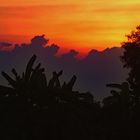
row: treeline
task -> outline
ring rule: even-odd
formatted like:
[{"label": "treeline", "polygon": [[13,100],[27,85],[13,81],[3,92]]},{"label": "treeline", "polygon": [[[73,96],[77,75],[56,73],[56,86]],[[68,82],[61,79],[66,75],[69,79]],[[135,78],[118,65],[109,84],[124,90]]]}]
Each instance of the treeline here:
[{"label": "treeline", "polygon": [[140,52],[140,26],[138,26],[135,31],[128,35],[128,41],[123,43],[122,46],[124,49],[124,53],[121,59],[125,67],[130,70],[128,77],[123,83],[119,84],[107,84],[107,86],[112,88],[110,96],[105,98],[100,102],[96,101],[91,93],[81,93],[77,91],[73,91],[73,87],[75,83],[76,79],[75,75],[67,82],[61,83],[60,80],[63,71],[57,72],[53,72],[52,78],[49,80],[44,73],[45,69],[39,64],[35,66],[34,65],[36,59],[35,55],[31,57],[24,72],[20,76],[17,72],[16,69],[12,69],[12,77],[5,72],[2,72],[3,77],[9,82],[9,86],[0,86],[0,138],[3,140],[10,140],[8,139],[17,140],[55,140],[59,139],[64,140],[122,140],[120,139],[134,140],[139,138],[140,122]]}]

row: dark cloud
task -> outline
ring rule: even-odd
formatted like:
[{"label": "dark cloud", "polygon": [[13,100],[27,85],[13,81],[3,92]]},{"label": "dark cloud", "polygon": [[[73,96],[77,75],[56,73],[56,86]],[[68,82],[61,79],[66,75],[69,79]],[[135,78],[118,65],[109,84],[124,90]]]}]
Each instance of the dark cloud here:
[{"label": "dark cloud", "polygon": [[11,46],[13,44],[6,42],[0,42],[0,46],[7,47]]},{"label": "dark cloud", "polygon": [[[120,56],[122,55],[124,49],[115,47],[114,48],[106,49],[103,51],[92,50],[88,53],[86,57],[81,60],[76,59],[78,52],[74,50],[70,50],[70,51],[58,57],[57,54],[59,50],[59,46],[58,46],[54,44],[50,45],[46,44],[48,43],[48,39],[47,38],[46,40],[44,35],[40,35],[42,36],[35,36],[31,41],[31,43],[27,44],[26,43],[20,44],[16,44],[14,49],[10,52],[8,52],[0,51],[0,71],[3,70],[10,72],[10,70],[14,67],[21,73],[25,68],[27,62],[32,55],[35,54],[38,56],[38,61],[42,62],[42,63],[46,69],[47,74],[49,78],[53,70],[54,71],[58,71],[62,69],[64,70],[64,74],[61,80],[65,80],[74,74],[76,74],[78,78],[77,82],[75,86],[75,90],[85,91],[89,91],[91,92],[98,98],[106,96],[110,93],[109,92],[105,85],[109,83],[119,83],[125,80],[125,79],[127,75],[127,70],[123,69],[122,64],[120,60]],[[2,45],[8,47],[12,44],[4,43]],[[0,81],[4,84],[4,82],[2,78],[2,76]]]},{"label": "dark cloud", "polygon": [[12,44],[8,42],[0,42],[0,50],[5,50],[12,46]]}]

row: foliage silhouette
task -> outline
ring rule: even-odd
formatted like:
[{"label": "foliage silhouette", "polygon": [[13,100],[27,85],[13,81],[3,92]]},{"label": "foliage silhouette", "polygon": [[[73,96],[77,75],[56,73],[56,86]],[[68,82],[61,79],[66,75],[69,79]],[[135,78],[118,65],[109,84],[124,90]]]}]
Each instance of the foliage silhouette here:
[{"label": "foliage silhouette", "polygon": [[140,70],[140,26],[138,26],[137,25],[136,30],[132,31],[131,34],[127,35],[128,39],[128,41],[123,43],[122,46],[124,49],[125,50],[123,56],[121,58],[124,65],[124,67],[128,68],[130,71],[129,70],[129,75],[127,79],[128,83],[129,82],[131,90],[132,90],[133,102],[133,128],[135,136],[138,137],[139,135],[138,129],[140,128],[140,122],[138,118],[140,117],[140,72],[139,74]]},{"label": "foliage silhouette", "polygon": [[[50,80],[46,77],[45,70],[41,65],[41,63],[34,65],[37,58],[35,54],[32,56],[27,65],[25,71],[22,75],[18,74],[17,70],[13,68],[12,71],[13,77],[3,71],[2,75],[8,82],[10,86],[0,86],[0,137],[1,139],[30,140],[54,140],[60,139],[75,140],[79,139],[82,140],[119,140],[123,139],[132,140],[137,140],[140,136],[139,134],[140,126],[140,76],[139,72],[140,68],[140,26],[138,26],[135,31],[128,35],[128,42],[125,42],[121,45],[124,49],[124,53],[121,59],[125,67],[130,69],[128,79],[121,84],[107,84],[107,87],[112,88],[111,95],[107,97],[102,100],[102,105],[94,99],[93,95],[89,92],[83,93],[73,90],[73,88],[77,78],[75,75],[71,78],[69,82],[62,83],[60,79],[63,73],[62,70],[58,72],[54,71]],[[42,40],[43,35],[40,38],[36,37],[32,40],[32,44],[36,45],[37,44],[41,43],[40,45],[44,46],[49,40]],[[38,38],[40,42],[36,42],[36,38]]]},{"label": "foliage silhouette", "polygon": [[[124,82],[121,84],[108,84],[107,87],[116,88],[120,90],[119,92],[115,90],[111,90],[111,94],[113,95],[106,98],[103,100],[104,106],[104,107],[109,106],[107,108],[111,107],[111,113],[112,113],[114,109],[115,111],[120,110],[115,114],[117,117],[116,119],[122,122],[122,123],[121,127],[125,128],[124,135],[125,133],[125,137],[129,131],[130,132],[129,137],[131,139],[136,139],[139,137],[140,121],[139,119],[140,115],[140,72],[139,74],[140,68],[140,26],[138,26],[135,31],[132,31],[131,34],[127,35],[128,41],[122,43],[122,47],[124,48],[124,52],[122,57],[121,55],[121,59],[124,65],[123,64],[124,67],[129,69],[129,75],[127,79],[125,80],[128,82]],[[118,114],[121,115],[121,119],[117,119],[119,118]]]},{"label": "foliage silhouette", "polygon": [[131,93],[129,86],[130,85],[126,82],[121,83],[123,84],[108,84],[107,87],[115,88],[120,90],[121,91],[111,90],[111,93],[113,95],[106,98],[104,98],[103,103],[104,101],[104,105],[111,105],[116,104],[121,105],[122,110],[124,108],[125,111],[127,109],[123,107],[125,107],[130,105],[132,100]]},{"label": "foliage silhouette", "polygon": [[135,103],[136,105],[139,101],[140,95],[139,93],[140,89],[140,72],[139,74],[140,68],[140,26],[138,26],[135,31],[132,31],[130,35],[127,35],[128,39],[128,41],[123,43],[122,46],[123,47],[125,51],[124,50],[124,54],[121,58],[123,63],[124,63],[124,67],[128,68],[130,69],[129,76],[127,80],[128,81],[133,92],[132,93],[134,97]]},{"label": "foliage silhouette", "polygon": [[[76,80],[76,76],[73,76],[68,83],[61,84],[59,79],[63,72],[62,70],[59,72],[54,72],[52,77],[48,82],[45,73],[45,69],[41,67],[40,63],[34,67],[35,59],[36,61],[36,57],[34,54],[29,61],[26,68],[25,72],[23,72],[21,77],[17,72],[16,69],[12,69],[12,73],[14,77],[9,76],[6,72],[2,72],[2,74],[9,84],[11,86],[9,87],[0,86],[0,110],[4,116],[1,120],[1,127],[0,129],[6,139],[12,138],[13,139],[46,139],[87,139],[85,138],[91,139],[96,137],[97,133],[92,134],[96,126],[92,127],[92,124],[95,123],[98,115],[98,110],[100,109],[100,105],[93,98],[92,94],[88,93],[80,93],[76,91],[73,91],[73,87]],[[4,126],[8,130],[2,130]],[[14,132],[11,132],[10,129],[14,129]],[[6,133],[8,133],[8,136],[5,136]]]},{"label": "foliage silhouette", "polygon": [[[62,74],[63,73],[62,69],[60,72],[53,72],[53,76],[52,77],[48,83],[48,86],[46,77],[44,73],[45,69],[43,68],[41,68],[41,64],[39,63],[34,69],[33,66],[34,65],[36,58],[35,54],[30,60],[27,65],[25,72],[23,72],[22,76],[18,75],[15,69],[12,69],[12,72],[14,76],[14,79],[10,77],[7,73],[3,72],[2,73],[2,74],[16,92],[20,95],[20,94],[26,96],[27,98],[33,98],[33,96],[31,95],[32,97],[30,97],[30,93],[36,92],[42,91],[47,93],[43,95],[48,97],[45,98],[49,98],[51,95],[56,101],[65,102],[71,101],[87,102],[87,104],[90,100],[92,104],[93,98],[93,96],[89,93],[81,93],[72,91],[74,84],[76,80],[76,76],[74,75],[68,83],[64,82],[64,83],[62,86],[59,80],[59,78]],[[53,93],[53,94],[51,93],[52,91]],[[29,93],[27,92],[31,92]],[[32,100],[34,99],[30,99]]]}]

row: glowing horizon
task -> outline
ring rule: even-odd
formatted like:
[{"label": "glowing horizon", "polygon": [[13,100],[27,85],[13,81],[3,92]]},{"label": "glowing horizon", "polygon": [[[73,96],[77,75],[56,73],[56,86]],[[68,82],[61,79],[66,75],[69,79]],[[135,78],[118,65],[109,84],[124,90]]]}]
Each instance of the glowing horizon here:
[{"label": "glowing horizon", "polygon": [[46,0],[20,0],[20,2],[17,0],[10,0],[12,1],[5,0],[1,0],[0,9],[1,18],[0,21],[0,41],[21,42],[28,42],[32,37],[36,35],[45,34],[48,39],[52,42],[62,47],[62,49],[75,49],[79,51],[84,52],[90,49],[96,49],[101,50],[109,47],[118,46],[125,40],[125,35],[135,28],[140,22],[139,13],[140,15],[140,10],[139,8],[140,4],[140,0],[122,0],[124,1],[106,0],[102,1],[98,0],[83,0],[82,2],[79,0],[53,0],[55,1],[48,0],[46,3]]}]

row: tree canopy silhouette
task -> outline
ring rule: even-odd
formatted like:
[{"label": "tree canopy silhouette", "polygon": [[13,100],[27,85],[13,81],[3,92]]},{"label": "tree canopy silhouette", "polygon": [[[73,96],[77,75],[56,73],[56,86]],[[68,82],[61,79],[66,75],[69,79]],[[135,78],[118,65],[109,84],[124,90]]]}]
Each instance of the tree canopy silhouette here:
[{"label": "tree canopy silhouette", "polygon": [[[133,133],[130,135],[131,139],[135,139],[140,136],[138,131],[140,128],[140,119],[139,121],[140,113],[140,26],[139,26],[135,28],[137,29],[133,31],[128,35],[127,34],[128,41],[122,43],[122,47],[124,48],[124,52],[122,56],[121,55],[121,60],[123,63],[124,68],[130,69],[129,70],[129,74],[127,80],[126,78],[126,82],[124,82],[121,84],[108,84],[107,87],[109,87],[119,89],[119,91],[113,90],[111,90],[111,94],[113,95],[106,98],[103,100],[104,106],[108,110],[112,113],[114,109],[115,111],[119,110],[115,115],[117,116],[117,120],[121,120],[120,121],[122,122],[122,127],[125,126],[124,128],[125,128],[124,134],[129,132]],[[121,114],[121,118],[119,119],[119,117]],[[126,127],[127,125],[127,129]],[[129,131],[128,129],[129,127]]]},{"label": "tree canopy silhouette", "polygon": [[129,82],[130,86],[133,91],[134,95],[135,93],[136,98],[139,98],[140,94],[139,95],[140,87],[140,72],[139,74],[140,70],[140,26],[136,27],[136,30],[132,31],[131,34],[127,35],[128,41],[123,43],[122,46],[124,49],[124,53],[122,57],[121,56],[122,63],[123,61],[124,67],[125,67],[130,69],[129,76],[127,80]]}]

